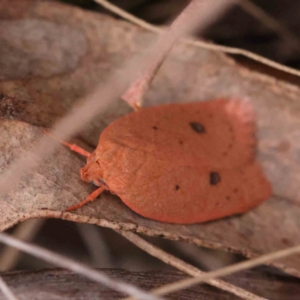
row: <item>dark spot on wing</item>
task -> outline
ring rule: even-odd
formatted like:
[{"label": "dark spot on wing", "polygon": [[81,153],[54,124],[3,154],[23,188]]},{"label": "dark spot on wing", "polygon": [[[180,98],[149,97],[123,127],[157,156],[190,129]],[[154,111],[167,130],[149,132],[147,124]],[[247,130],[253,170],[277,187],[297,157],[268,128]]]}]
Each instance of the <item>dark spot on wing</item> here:
[{"label": "dark spot on wing", "polygon": [[189,124],[194,131],[198,133],[204,133],[206,132],[204,126],[200,123],[196,122],[193,122],[189,123]]},{"label": "dark spot on wing", "polygon": [[176,191],[180,189],[180,186],[178,185],[176,185],[175,188]]},{"label": "dark spot on wing", "polygon": [[221,180],[221,178],[218,172],[211,172],[210,175],[210,183],[211,185],[215,185],[219,183]]},{"label": "dark spot on wing", "polygon": [[157,130],[159,129],[155,126],[151,127],[155,130]]}]

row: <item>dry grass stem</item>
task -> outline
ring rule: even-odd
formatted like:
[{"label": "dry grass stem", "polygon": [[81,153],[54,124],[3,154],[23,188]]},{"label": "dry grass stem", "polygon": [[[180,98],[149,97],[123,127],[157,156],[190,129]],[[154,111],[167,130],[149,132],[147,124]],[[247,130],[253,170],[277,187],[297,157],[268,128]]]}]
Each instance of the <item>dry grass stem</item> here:
[{"label": "dry grass stem", "polygon": [[12,247],[14,247],[24,252],[32,255],[60,267],[67,269],[76,273],[84,276],[89,279],[99,283],[103,284],[112,289],[138,298],[138,299],[153,300],[163,299],[158,297],[157,297],[146,292],[130,284],[119,281],[112,279],[105,274],[95,270],[85,265],[69,258],[40,247],[22,241],[0,232],[0,242],[1,242]]},{"label": "dry grass stem", "polygon": [[134,82],[130,88],[122,97],[126,101],[135,109],[138,109],[142,106],[143,98],[158,70],[176,41],[189,34],[196,29],[198,32],[204,30],[207,26],[211,24],[231,6],[233,0],[222,0],[215,2],[192,0],[171,25],[168,30],[162,33],[156,45],[156,48],[161,50],[153,53],[153,57],[150,59],[151,65],[147,65],[145,70],[140,71],[141,74],[138,79]]},{"label": "dry grass stem", "polygon": [[[189,264],[166,252],[162,250],[148,242],[143,239],[136,234],[128,231],[118,231],[121,235],[146,252],[151,255],[161,260],[167,264],[172,266],[185,273],[195,277],[201,275],[206,273]],[[206,280],[206,283],[233,294],[238,296],[243,299],[252,300],[267,300],[264,298],[256,295],[243,289],[221,280],[217,279]],[[131,298],[126,298],[126,300],[133,299]]]},{"label": "dry grass stem", "polygon": [[296,246],[274,252],[252,259],[226,267],[220,269],[215,271],[208,272],[202,275],[196,277],[178,281],[171,284],[166,285],[160,288],[156,289],[152,291],[154,295],[163,295],[171,293],[182,290],[194,285],[202,282],[206,282],[209,280],[228,275],[241,271],[245,270],[264,264],[268,263],[272,261],[292,255],[300,252],[300,245]]},{"label": "dry grass stem", "polygon": [[238,4],[248,13],[260,21],[266,26],[275,32],[289,43],[295,50],[299,50],[300,48],[300,42],[299,38],[295,35],[287,28],[282,24],[280,23],[274,18],[259,7],[252,2],[253,1],[245,0],[239,0]]},{"label": "dry grass stem", "polygon": [[[237,48],[218,45],[213,44],[205,41],[183,38],[182,42],[198,47],[214,51],[218,51],[229,54],[236,55],[241,55],[248,58],[278,70],[300,77],[300,71],[290,67],[285,66],[281,64],[259,55],[246,50]],[[105,0],[93,0],[112,12],[125,19],[147,30],[158,33],[161,33],[167,29],[163,28],[149,24],[143,20],[136,17],[121,9]]]},{"label": "dry grass stem", "polygon": [[7,285],[2,278],[1,276],[0,279],[0,289],[2,293],[5,297],[8,300],[18,300],[17,298],[10,289]]},{"label": "dry grass stem", "polygon": [[98,227],[94,226],[95,225],[81,223],[77,223],[77,228],[79,233],[87,248],[93,263],[93,266],[102,267],[100,268],[107,267],[111,267],[111,263],[112,259],[110,254],[110,250],[104,239],[101,234]]}]

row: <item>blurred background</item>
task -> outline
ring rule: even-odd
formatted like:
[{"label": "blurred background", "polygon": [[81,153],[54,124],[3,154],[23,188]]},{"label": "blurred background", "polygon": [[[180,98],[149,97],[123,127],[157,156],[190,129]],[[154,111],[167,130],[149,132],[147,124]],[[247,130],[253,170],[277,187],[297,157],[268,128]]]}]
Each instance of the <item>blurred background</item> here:
[{"label": "blurred background", "polygon": [[[241,0],[239,5],[235,5],[229,12],[212,26],[206,30],[202,37],[219,44],[246,49],[292,67],[296,68],[300,68],[300,39],[299,35],[300,29],[300,2],[292,0]],[[115,0],[110,2],[116,5],[134,15],[150,23],[158,25],[169,24],[190,1],[184,0]],[[92,0],[62,0],[62,2],[82,7],[82,8],[110,14],[110,13]]]},{"label": "blurred background", "polygon": [[[246,49],[286,65],[296,68],[300,68],[300,42],[299,38],[300,26],[300,1],[290,0],[264,0],[248,1],[242,1],[240,6],[235,6],[227,14],[205,31],[203,38],[218,44]],[[9,230],[19,237],[32,241],[37,244],[89,264],[94,267],[107,268],[123,268],[136,271],[167,270],[172,268],[152,257],[136,247],[112,230],[91,225],[74,223],[58,220],[29,220]],[[220,251],[204,249],[184,243],[146,237],[147,240],[165,250],[204,270],[215,269],[241,259],[240,257]],[[157,25],[166,25],[184,8],[188,1],[184,0],[116,0],[111,2],[142,19]],[[16,251],[1,245],[0,264],[0,270],[23,270],[38,269],[49,267],[47,263],[25,254],[21,254]],[[97,12],[115,16],[92,0],[62,0],[62,2]],[[266,67],[245,58],[237,56],[232,57],[240,63],[267,73],[271,71]],[[298,78],[288,78],[288,80],[297,83]],[[271,75],[282,76],[278,70],[275,75],[273,69]]]}]

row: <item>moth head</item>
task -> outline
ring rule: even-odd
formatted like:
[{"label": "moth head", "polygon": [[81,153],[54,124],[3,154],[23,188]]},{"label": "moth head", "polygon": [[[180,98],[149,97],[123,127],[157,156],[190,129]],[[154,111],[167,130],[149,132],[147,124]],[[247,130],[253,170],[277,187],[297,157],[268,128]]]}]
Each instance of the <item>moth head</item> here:
[{"label": "moth head", "polygon": [[99,186],[104,184],[104,181],[102,180],[103,176],[103,172],[100,164],[96,157],[95,152],[89,156],[87,160],[87,164],[80,170],[80,174],[83,181],[89,182],[93,182],[96,186]]}]

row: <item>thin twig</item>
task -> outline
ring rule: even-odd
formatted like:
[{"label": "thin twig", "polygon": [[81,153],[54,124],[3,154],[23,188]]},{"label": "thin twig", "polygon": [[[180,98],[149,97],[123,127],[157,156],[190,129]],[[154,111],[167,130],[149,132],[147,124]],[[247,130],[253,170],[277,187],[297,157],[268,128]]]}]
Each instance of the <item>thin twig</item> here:
[{"label": "thin twig", "polygon": [[199,283],[205,282],[208,280],[232,274],[241,271],[245,270],[264,264],[268,263],[271,261],[286,257],[300,252],[300,245],[296,246],[270,253],[253,259],[222,268],[218,270],[212,271],[196,277],[178,281],[164,286],[160,288],[152,290],[153,295],[163,295],[171,293],[182,290]]},{"label": "thin twig", "polygon": [[94,0],[94,1],[102,6],[111,12],[112,12],[126,20],[139,26],[150,31],[158,33],[162,33],[163,31],[164,30],[159,27],[155,26],[139,18],[138,18],[122,9],[106,0]]},{"label": "thin twig", "polygon": [[[214,51],[222,52],[235,55],[241,55],[256,61],[273,68],[296,76],[300,77],[300,71],[290,67],[285,66],[281,64],[259,55],[243,49],[213,44],[205,41],[183,38],[181,41],[190,45],[196,46],[202,48]],[[96,2],[117,15],[147,30],[158,33],[161,33],[167,29],[163,28],[149,24],[143,20],[136,17],[114,5],[105,0],[93,0]]]},{"label": "thin twig", "polygon": [[[143,250],[149,254],[176,268],[181,271],[195,277],[201,275],[206,273],[185,262],[170,254],[162,250],[148,242],[143,239],[136,234],[128,231],[116,231],[124,237]],[[243,299],[252,300],[266,300],[266,298],[261,297],[254,294],[243,289],[221,280],[217,279],[206,280],[206,283],[238,296]],[[125,298],[128,300],[129,298]]]},{"label": "thin twig", "polygon": [[[30,219],[18,225],[14,231],[12,235],[16,238],[20,239],[24,241],[32,241],[33,239],[39,231],[41,227],[45,221],[45,219]],[[9,247],[5,247],[2,252],[0,256],[0,270],[2,271],[6,271],[12,269],[17,263],[21,252],[17,249]]]},{"label": "thin twig", "polygon": [[6,298],[8,300],[18,300],[16,296],[15,296],[11,290],[2,278],[1,276],[0,279],[0,289],[2,293]]},{"label": "thin twig", "polygon": [[161,299],[146,292],[130,284],[125,283],[121,281],[116,280],[109,277],[105,274],[95,270],[83,264],[64,256],[35,245],[28,243],[22,241],[3,233],[0,233],[0,242],[4,243],[9,246],[14,247],[20,250],[58,266],[72,271],[78,274],[80,274],[94,281],[105,285],[109,287],[114,290],[136,297],[140,299],[151,300],[156,300]]}]

